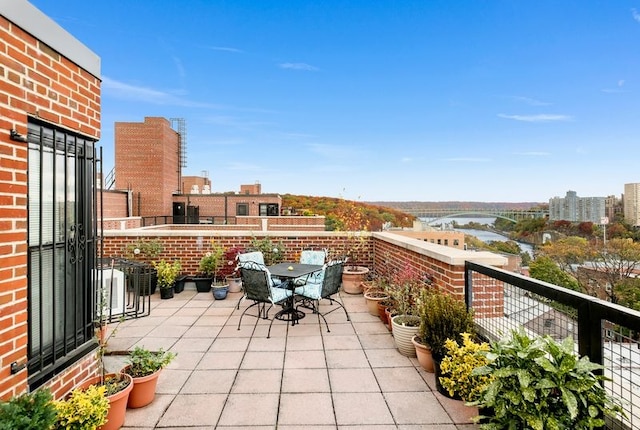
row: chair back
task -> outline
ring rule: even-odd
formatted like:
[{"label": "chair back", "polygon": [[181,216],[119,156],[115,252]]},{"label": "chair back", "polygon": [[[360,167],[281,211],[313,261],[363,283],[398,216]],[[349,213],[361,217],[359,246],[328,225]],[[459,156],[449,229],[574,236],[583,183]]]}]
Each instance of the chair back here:
[{"label": "chair back", "polygon": [[326,298],[337,293],[341,285],[344,262],[339,260],[331,261],[332,262],[327,263],[324,269],[324,277],[322,285],[321,297]]},{"label": "chair back", "polygon": [[300,259],[299,262],[303,264],[308,264],[321,265],[325,264],[326,255],[326,251],[322,250],[303,250],[300,255]]},{"label": "chair back", "polygon": [[264,259],[263,253],[260,251],[256,251],[252,252],[244,253],[237,255],[237,259],[240,264],[248,262],[254,262],[263,265],[265,264]]},{"label": "chair back", "polygon": [[269,274],[264,265],[252,261],[248,261],[240,265],[240,272],[246,297],[248,299],[261,302],[269,302],[271,298],[271,294],[269,278]]}]

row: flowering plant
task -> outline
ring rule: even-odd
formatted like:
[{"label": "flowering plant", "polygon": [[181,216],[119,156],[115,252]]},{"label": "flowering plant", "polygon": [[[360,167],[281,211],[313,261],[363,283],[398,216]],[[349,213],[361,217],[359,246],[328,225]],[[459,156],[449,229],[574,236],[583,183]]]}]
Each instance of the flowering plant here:
[{"label": "flowering plant", "polygon": [[280,262],[284,259],[285,249],[284,245],[281,241],[276,243],[272,241],[268,236],[262,239],[258,239],[254,237],[251,241],[250,247],[255,250],[262,252],[264,258],[264,262],[267,266],[275,264]]},{"label": "flowering plant", "polygon": [[203,273],[208,276],[216,276],[221,267],[224,255],[224,248],[218,244],[212,239],[210,242],[210,249],[201,259],[199,263],[199,270]]},{"label": "flowering plant", "polygon": [[220,268],[219,272],[221,277],[234,276],[239,276],[237,269],[237,255],[245,252],[244,248],[237,246],[228,249],[224,251],[223,258],[224,261]]},{"label": "flowering plant", "polygon": [[425,276],[421,275],[419,271],[413,268],[407,261],[402,268],[391,275],[389,282],[387,286],[387,290],[394,301],[394,308],[398,315],[418,315],[417,301],[421,290],[427,288],[427,284],[425,281]]},{"label": "flowering plant", "polygon": [[487,352],[491,348],[487,342],[477,343],[472,340],[470,333],[462,333],[462,346],[452,339],[447,339],[445,342],[446,354],[440,365],[441,374],[440,382],[444,388],[448,390],[450,396],[458,395],[466,402],[474,401],[479,399],[480,395],[491,381],[492,378],[490,374],[479,375],[473,374],[473,370],[487,364],[488,360],[483,352]]}]

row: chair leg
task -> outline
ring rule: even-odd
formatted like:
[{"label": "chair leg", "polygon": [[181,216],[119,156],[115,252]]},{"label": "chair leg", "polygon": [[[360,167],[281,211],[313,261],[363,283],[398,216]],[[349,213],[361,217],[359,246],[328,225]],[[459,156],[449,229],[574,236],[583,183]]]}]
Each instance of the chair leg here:
[{"label": "chair leg", "polygon": [[260,306],[262,304],[263,306],[265,305],[261,303],[259,302],[255,302],[249,306],[243,311],[239,320],[239,322],[237,330],[240,330],[241,324],[242,319],[248,310],[253,307],[257,305],[258,307],[258,313],[257,317],[260,318],[261,313]]}]

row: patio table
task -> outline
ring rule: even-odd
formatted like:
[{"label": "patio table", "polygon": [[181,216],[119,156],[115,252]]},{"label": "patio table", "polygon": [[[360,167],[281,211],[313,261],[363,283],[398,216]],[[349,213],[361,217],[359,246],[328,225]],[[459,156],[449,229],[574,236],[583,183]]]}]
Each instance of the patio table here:
[{"label": "patio table", "polygon": [[[294,263],[285,263],[276,264],[268,267],[269,271],[272,276],[283,279],[285,287],[294,292],[296,286],[293,281],[293,279],[309,275],[315,272],[322,270],[323,266],[321,265]],[[290,321],[292,326],[298,323],[299,320],[305,317],[305,313],[294,308],[294,293],[285,303],[283,309],[276,313],[275,318],[286,321]]]}]

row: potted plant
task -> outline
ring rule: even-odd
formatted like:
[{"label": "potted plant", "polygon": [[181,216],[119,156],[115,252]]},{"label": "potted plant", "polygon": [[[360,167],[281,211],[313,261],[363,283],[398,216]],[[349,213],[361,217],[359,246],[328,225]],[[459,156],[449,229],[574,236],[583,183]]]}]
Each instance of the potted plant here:
[{"label": "potted plant", "polygon": [[154,262],[154,266],[156,269],[158,276],[158,285],[162,299],[168,299],[173,297],[174,289],[174,285],[180,273],[181,265],[179,260],[175,260],[170,263],[164,260],[160,260],[159,262]]},{"label": "potted plant", "polygon": [[385,290],[384,284],[382,280],[376,280],[376,286],[370,288],[364,293],[364,297],[366,302],[368,311],[371,315],[375,316],[379,316],[378,305],[379,302],[390,299],[390,295]]},{"label": "potted plant", "polygon": [[[95,430],[102,427],[107,422],[110,405],[109,401],[105,395],[106,387],[97,385],[92,385],[84,389],[74,389],[66,399],[52,402],[57,412],[57,421],[53,428],[56,430],[60,429],[71,430]],[[43,429],[51,428],[43,426],[38,428]],[[11,427],[14,428],[25,428],[23,427]]]},{"label": "potted plant", "polygon": [[126,245],[124,249],[124,254],[128,259],[135,260],[143,267],[143,270],[127,275],[132,277],[131,282],[132,285],[137,284],[141,295],[150,295],[155,293],[157,286],[157,274],[153,266],[153,261],[159,256],[163,249],[161,242],[157,239],[153,238],[146,239],[142,238]]},{"label": "potted plant", "polygon": [[[107,374],[105,370],[104,361],[104,357],[108,340],[112,336],[117,332],[117,327],[111,331],[108,338],[104,339],[98,339],[98,347],[96,351],[96,359],[99,366],[99,370],[98,374],[81,382],[77,390],[85,391],[94,386],[104,388],[103,392],[109,402],[106,423],[99,428],[102,430],[118,430],[124,423],[125,415],[129,394],[133,387],[132,377],[121,372]],[[121,320],[118,325],[123,321]]]},{"label": "potted plant", "polygon": [[221,267],[224,256],[224,248],[218,244],[212,239],[210,243],[210,248],[201,259],[199,263],[200,276],[192,278],[196,285],[197,292],[209,292],[215,277]]},{"label": "potted plant", "polygon": [[143,347],[137,346],[129,353],[127,360],[128,364],[122,371],[133,378],[133,388],[129,396],[128,405],[129,408],[138,408],[143,407],[151,403],[155,397],[156,386],[160,371],[170,363],[175,358],[176,354],[172,352],[160,350],[153,352]]},{"label": "potted plant", "polygon": [[[459,343],[462,343],[462,333],[468,333],[475,334],[475,328],[472,310],[468,310],[464,301],[456,299],[452,295],[437,291],[421,294],[419,307],[420,327],[416,341],[430,348],[434,363],[434,371],[439,379],[439,365],[446,352],[445,343],[447,339],[452,339]],[[446,395],[446,390],[440,389],[442,393]],[[436,387],[440,388],[438,382]]]},{"label": "potted plant", "polygon": [[228,286],[228,291],[233,293],[240,292],[242,287],[242,282],[237,266],[237,255],[245,252],[244,248],[237,246],[236,247],[228,248],[224,253],[224,262],[219,270],[220,276],[224,277]]},{"label": "potted plant", "polygon": [[276,264],[284,260],[285,254],[285,248],[283,242],[275,242],[271,240],[271,238],[267,237],[260,239],[253,237],[250,243],[250,251],[258,251],[262,252],[264,259],[265,266]]},{"label": "potted plant", "polygon": [[0,403],[0,429],[15,429],[32,430],[49,429],[56,423],[57,415],[56,407],[52,400],[51,392],[47,389],[40,389],[33,392],[23,394],[13,397],[7,401]]},{"label": "potted plant", "polygon": [[445,340],[445,345],[446,353],[440,364],[440,375],[438,383],[448,392],[449,397],[461,399],[466,402],[472,402],[478,400],[482,391],[491,380],[491,374],[479,375],[473,374],[474,369],[484,366],[488,363],[486,353],[490,347],[488,343],[484,342],[477,343],[472,338],[471,333],[462,333],[462,345],[452,339]]},{"label": "potted plant", "polygon": [[531,337],[522,328],[512,331],[510,337],[493,343],[486,355],[489,364],[473,370],[474,375],[492,375],[492,380],[481,392],[477,401],[470,403],[490,414],[483,414],[475,420],[484,420],[480,427],[485,429],[504,428],[530,428],[534,429],[561,428],[590,429],[604,427],[606,418],[624,414],[619,401],[608,395],[601,382],[608,379],[595,373],[604,367],[589,361],[588,357],[577,357],[573,340],[568,338],[559,343],[547,335]]},{"label": "potted plant", "polygon": [[393,299],[396,315],[391,318],[392,330],[396,346],[401,354],[411,357],[416,356],[415,348],[412,342],[412,339],[418,331],[420,324],[420,320],[417,310],[417,300],[421,291],[426,289],[427,285],[422,281],[422,277],[419,272],[408,263],[405,263],[402,269],[396,271],[391,277],[388,287],[388,292]]}]

